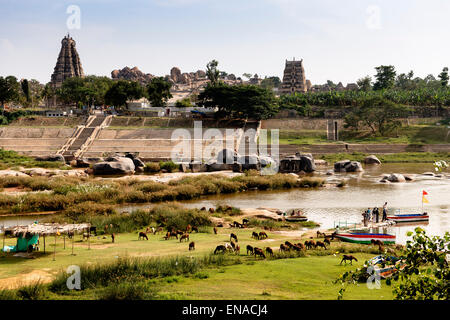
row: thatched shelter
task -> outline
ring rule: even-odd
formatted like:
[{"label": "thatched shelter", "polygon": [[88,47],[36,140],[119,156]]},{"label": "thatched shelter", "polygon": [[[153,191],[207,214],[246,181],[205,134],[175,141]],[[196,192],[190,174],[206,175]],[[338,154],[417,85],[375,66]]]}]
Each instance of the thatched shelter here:
[{"label": "thatched shelter", "polygon": [[[39,237],[43,236],[43,247],[45,252],[46,241],[45,240],[46,236],[54,236],[54,240],[55,244],[54,249],[54,258],[55,260],[56,248],[56,237],[62,235],[64,239],[64,250],[66,246],[65,241],[66,234],[72,241],[72,255],[73,253],[73,249],[74,235],[80,233],[84,233],[83,237],[87,235],[90,250],[90,231],[91,227],[90,223],[76,224],[43,223],[42,224],[36,223],[28,225],[15,226],[4,228],[3,247],[2,246],[4,252],[6,248],[10,251],[14,252],[39,250]],[[8,234],[18,238],[17,245],[12,247],[5,247],[5,236]]]},{"label": "thatched shelter", "polygon": [[34,223],[26,226],[13,226],[5,229],[5,233],[9,233],[15,236],[27,233],[33,234],[37,234],[41,236],[58,235],[62,234],[77,233],[89,231],[91,225],[89,223],[77,224],[68,224],[48,223],[44,223],[40,224],[38,223]]}]

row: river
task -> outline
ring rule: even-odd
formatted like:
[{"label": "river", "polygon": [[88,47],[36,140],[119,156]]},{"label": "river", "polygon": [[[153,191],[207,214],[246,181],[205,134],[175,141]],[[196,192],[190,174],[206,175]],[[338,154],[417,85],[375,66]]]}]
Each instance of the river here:
[{"label": "river", "polygon": [[[400,164],[384,164],[377,166],[366,166],[363,173],[339,173],[329,176],[325,173],[332,168],[328,167],[319,168],[314,175],[326,178],[330,182],[344,180],[348,183],[342,188],[338,188],[333,185],[321,188],[301,189],[282,191],[252,191],[235,194],[210,196],[191,201],[182,201],[186,207],[215,207],[219,204],[225,204],[241,208],[256,208],[260,207],[277,208],[283,210],[299,208],[308,216],[309,220],[315,221],[321,224],[321,228],[333,228],[337,221],[352,223],[361,222],[362,212],[368,208],[379,207],[388,202],[389,213],[394,213],[398,210],[402,213],[419,213],[421,209],[422,190],[426,190],[429,203],[424,205],[424,211],[428,212],[430,216],[429,224],[421,226],[431,235],[443,235],[446,231],[450,231],[450,179],[448,175],[441,178],[423,175],[421,173],[433,171],[433,164]],[[382,175],[392,173],[412,174],[415,178],[413,182],[399,183],[379,183]],[[414,230],[415,226],[391,227],[390,231],[396,234],[398,243],[405,243],[407,231]],[[137,208],[144,208],[152,205],[133,205],[121,207],[121,210],[130,211]],[[6,218],[0,218],[0,224],[9,225],[18,223],[16,219]],[[25,221],[32,222],[40,217],[20,217],[21,222]]]}]

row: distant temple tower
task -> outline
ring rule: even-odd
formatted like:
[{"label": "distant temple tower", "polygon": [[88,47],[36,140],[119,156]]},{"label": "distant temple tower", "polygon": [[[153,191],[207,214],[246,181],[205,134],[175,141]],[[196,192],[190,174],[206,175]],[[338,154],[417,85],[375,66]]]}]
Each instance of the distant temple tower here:
[{"label": "distant temple tower", "polygon": [[61,48],[54,71],[51,77],[51,83],[54,88],[58,88],[62,86],[63,81],[68,78],[75,77],[84,77],[84,73],[83,71],[78,53],[75,47],[76,43],[69,34],[63,38],[61,42]]},{"label": "distant temple tower", "polygon": [[292,61],[286,61],[284,72],[283,79],[280,90],[280,94],[291,94],[295,92],[307,92],[307,85],[305,76],[305,72],[302,63],[303,59],[299,61],[295,61],[295,57]]}]

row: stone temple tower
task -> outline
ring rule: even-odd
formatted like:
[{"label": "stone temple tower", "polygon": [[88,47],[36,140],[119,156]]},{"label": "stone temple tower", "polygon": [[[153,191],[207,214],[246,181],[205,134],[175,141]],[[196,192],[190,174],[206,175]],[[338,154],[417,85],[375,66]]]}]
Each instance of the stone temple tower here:
[{"label": "stone temple tower", "polygon": [[51,77],[51,83],[54,88],[59,88],[62,84],[65,79],[73,77],[84,77],[84,74],[79,56],[75,46],[76,46],[76,42],[68,35],[62,39],[61,44],[61,48],[54,71]]},{"label": "stone temple tower", "polygon": [[303,59],[299,61],[295,61],[295,57],[292,61],[286,61],[284,72],[283,79],[280,90],[280,94],[291,94],[295,92],[307,92],[307,85],[305,75],[305,73],[302,62],[303,62]]}]

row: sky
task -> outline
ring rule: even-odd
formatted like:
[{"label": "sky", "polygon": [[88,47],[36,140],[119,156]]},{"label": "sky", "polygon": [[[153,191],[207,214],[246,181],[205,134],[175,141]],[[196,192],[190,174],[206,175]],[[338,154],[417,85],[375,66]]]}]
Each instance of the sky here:
[{"label": "sky", "polygon": [[375,67],[381,65],[394,65],[398,73],[413,70],[416,76],[424,77],[429,74],[438,75],[445,66],[450,66],[450,43],[448,34],[450,30],[450,1],[446,0],[306,0],[97,0],[0,0],[0,76],[14,75],[18,78],[36,79],[43,83],[50,81],[61,45],[61,40],[68,32],[75,40],[85,74],[110,76],[111,70],[136,66],[145,73],[164,76],[176,65],[184,73],[204,69],[213,58],[219,61],[219,69],[240,76],[244,73],[282,77],[286,59],[303,59],[306,76],[314,84],[322,84],[327,81],[351,83],[362,77],[375,74]]}]

